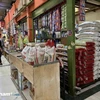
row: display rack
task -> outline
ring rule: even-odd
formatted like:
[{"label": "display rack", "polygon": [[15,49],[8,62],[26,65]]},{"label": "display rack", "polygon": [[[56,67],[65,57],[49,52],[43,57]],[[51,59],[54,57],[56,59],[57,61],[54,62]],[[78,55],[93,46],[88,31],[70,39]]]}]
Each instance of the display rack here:
[{"label": "display rack", "polygon": [[[59,64],[60,63],[56,62],[45,64],[32,66],[27,63],[20,58],[18,58],[20,55],[20,53],[14,52],[15,53],[10,53],[6,52],[5,55],[5,56],[10,63],[11,63],[14,68],[13,69],[17,70],[16,74],[20,73],[21,75],[22,76],[26,78],[29,81],[30,85],[28,86],[33,88],[26,89],[24,90],[20,87],[19,86],[20,82],[19,81],[18,75],[17,74],[15,78],[14,77],[12,78],[14,82],[17,86],[18,88],[27,99],[28,100],[29,100],[30,94],[32,98],[32,100],[39,100],[40,97],[41,99],[42,100],[47,100],[45,99],[52,100],[60,100],[60,88],[59,71]],[[18,79],[18,83],[16,83],[16,79]],[[26,95],[27,91],[29,93]],[[13,71],[12,68],[11,70]]]},{"label": "display rack", "polygon": [[59,59],[60,65],[60,83],[61,93],[61,97],[65,100],[65,94],[68,93],[69,86],[68,85],[68,65],[67,60],[68,62],[67,56],[68,58],[67,53],[67,49],[65,48],[57,48],[56,51],[58,61]]}]

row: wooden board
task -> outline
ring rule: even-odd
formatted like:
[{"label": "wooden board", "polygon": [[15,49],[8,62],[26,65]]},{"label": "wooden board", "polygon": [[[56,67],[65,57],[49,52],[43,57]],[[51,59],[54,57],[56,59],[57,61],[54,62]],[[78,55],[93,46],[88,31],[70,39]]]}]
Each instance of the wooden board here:
[{"label": "wooden board", "polygon": [[9,55],[9,62],[18,69],[19,72],[23,73],[23,68],[22,61],[16,57],[10,54]]},{"label": "wooden board", "polygon": [[23,74],[33,85],[33,66],[32,66],[25,62],[23,62]]},{"label": "wooden board", "polygon": [[22,60],[11,54],[9,54],[9,62],[13,64],[13,66],[14,66],[20,71],[18,72],[22,72],[25,78],[26,77],[32,84],[33,89],[34,87],[34,94],[32,99],[35,100],[60,100],[60,79],[59,64],[58,62],[51,63],[47,64],[49,63],[46,64],[35,66],[34,67],[30,65]]},{"label": "wooden board", "polygon": [[59,77],[60,79],[59,70],[59,63],[54,63],[56,64],[49,64],[42,66],[41,66],[34,68],[34,81],[33,86],[35,91],[34,95],[35,93],[33,100],[60,100],[60,81]]}]

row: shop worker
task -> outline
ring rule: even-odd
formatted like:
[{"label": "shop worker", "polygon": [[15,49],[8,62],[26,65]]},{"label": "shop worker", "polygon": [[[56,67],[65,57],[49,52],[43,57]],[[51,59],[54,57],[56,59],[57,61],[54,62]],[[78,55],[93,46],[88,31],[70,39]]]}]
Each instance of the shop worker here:
[{"label": "shop worker", "polygon": [[28,42],[29,44],[28,33],[27,31],[26,31],[24,31],[24,41],[23,39],[24,47]]}]

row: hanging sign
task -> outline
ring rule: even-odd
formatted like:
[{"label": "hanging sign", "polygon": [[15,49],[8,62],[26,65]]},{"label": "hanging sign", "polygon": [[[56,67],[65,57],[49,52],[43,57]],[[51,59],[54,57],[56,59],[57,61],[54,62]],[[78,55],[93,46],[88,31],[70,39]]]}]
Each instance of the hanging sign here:
[{"label": "hanging sign", "polygon": [[79,15],[79,20],[81,21],[85,21],[85,0],[80,0],[80,4]]}]

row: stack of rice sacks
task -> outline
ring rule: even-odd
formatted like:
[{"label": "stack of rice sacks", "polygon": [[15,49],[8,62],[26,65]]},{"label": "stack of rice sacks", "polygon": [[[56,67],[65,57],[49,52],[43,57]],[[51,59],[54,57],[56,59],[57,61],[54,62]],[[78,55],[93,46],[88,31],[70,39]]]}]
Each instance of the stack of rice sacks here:
[{"label": "stack of rice sacks", "polygon": [[94,53],[95,50],[94,45],[96,45],[92,42],[86,42],[85,46],[83,47],[77,48],[76,51],[76,75],[77,79],[76,77],[77,86],[78,86],[82,85],[87,84],[93,81],[93,73],[94,59],[94,55],[95,51]]},{"label": "stack of rice sacks", "polygon": [[[100,50],[100,38],[99,40],[100,34],[100,30],[99,26],[100,28],[100,23],[95,21],[91,22],[85,22],[79,25],[79,30],[78,41],[80,42],[77,42],[81,45],[82,45],[86,46],[84,47],[85,48],[81,47],[77,49],[76,48],[76,65],[77,73],[76,71],[77,77],[79,77],[77,76],[81,77],[81,78],[77,78],[77,83],[78,87],[80,85],[89,83],[96,79],[98,79],[100,76],[100,56],[99,58],[100,54],[99,52]],[[86,64],[80,67],[84,68],[80,71],[80,68],[78,68],[77,63],[78,65],[77,60],[80,59],[80,51],[81,53],[82,59],[85,59],[82,61]],[[84,73],[83,76],[85,76],[86,74],[85,80],[86,80],[85,82],[84,79],[82,79],[81,74]],[[84,55],[83,54],[82,56],[83,52],[85,52]],[[84,80],[83,81],[81,81],[80,83],[80,79],[81,80]],[[77,55],[78,52],[79,55]],[[84,69],[85,67],[85,71]]]}]

